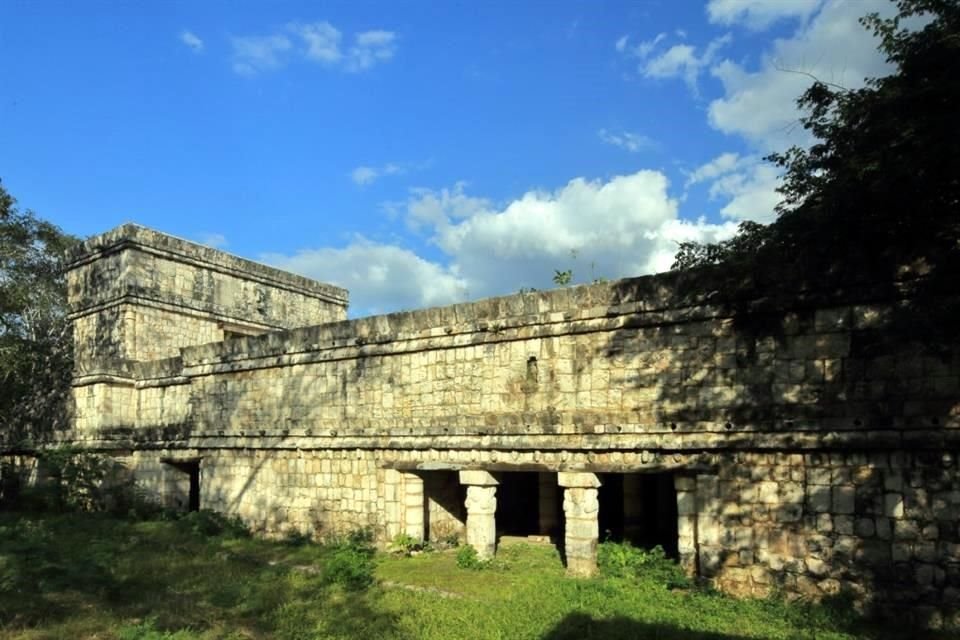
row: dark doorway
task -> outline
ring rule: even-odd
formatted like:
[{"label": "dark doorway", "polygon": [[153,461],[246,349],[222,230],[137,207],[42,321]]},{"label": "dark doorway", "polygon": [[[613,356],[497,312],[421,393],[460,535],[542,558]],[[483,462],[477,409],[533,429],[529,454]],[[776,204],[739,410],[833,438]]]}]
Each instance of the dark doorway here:
[{"label": "dark doorway", "polygon": [[539,477],[537,473],[527,472],[507,472],[497,474],[499,482],[496,493],[497,502],[496,515],[496,526],[498,535],[519,536],[539,535],[540,531],[539,522]]},{"label": "dark doorway", "polygon": [[425,539],[436,542],[452,542],[463,538],[466,520],[466,486],[460,485],[457,471],[426,471],[419,474],[423,479],[425,503]]},{"label": "dark doorway", "polygon": [[168,490],[170,506],[181,508],[186,507],[187,511],[198,511],[200,507],[200,460],[167,460],[167,464],[178,472],[168,484]]},{"label": "dark doorway", "polygon": [[670,558],[678,558],[678,526],[677,499],[673,473],[636,473],[632,474],[600,474],[602,484],[599,490],[599,521],[601,540],[626,541],[638,547],[650,549],[659,544]]}]

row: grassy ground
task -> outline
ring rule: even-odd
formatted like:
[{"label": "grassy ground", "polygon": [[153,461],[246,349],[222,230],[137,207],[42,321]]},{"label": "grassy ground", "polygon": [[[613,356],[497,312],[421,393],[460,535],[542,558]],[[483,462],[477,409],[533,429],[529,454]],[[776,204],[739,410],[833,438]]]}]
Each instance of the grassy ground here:
[{"label": "grassy ground", "polygon": [[738,601],[696,590],[671,590],[654,580],[631,578],[568,579],[553,548],[525,545],[504,546],[492,567],[479,571],[459,569],[454,552],[427,553],[412,558],[377,556],[376,583],[365,587],[361,570],[366,559],[347,549],[254,540],[227,530],[213,536],[224,524],[199,517],[177,521],[133,522],[91,515],[45,516],[2,514],[0,518],[0,638],[118,638],[122,640],[370,638],[383,639],[528,639],[633,638],[734,640],[741,638],[847,638],[876,637],[869,629],[854,627],[833,611],[772,601]]}]

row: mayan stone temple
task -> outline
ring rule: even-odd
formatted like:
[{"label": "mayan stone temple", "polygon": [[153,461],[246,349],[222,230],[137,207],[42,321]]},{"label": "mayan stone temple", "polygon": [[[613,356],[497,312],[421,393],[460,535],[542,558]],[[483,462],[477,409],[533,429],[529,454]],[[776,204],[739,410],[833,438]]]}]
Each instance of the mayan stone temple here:
[{"label": "mayan stone temple", "polygon": [[898,307],[909,301],[909,288],[898,298],[866,286],[842,292],[803,291],[787,297],[732,300],[689,274],[675,273],[495,298],[470,303],[346,320],[348,292],[132,224],[87,240],[68,264],[69,295],[76,344],[74,443],[117,457],[143,489],[173,509],[211,509],[238,516],[263,535],[296,532],[313,535],[371,526],[384,544],[401,532],[422,540],[459,538],[490,557],[500,536],[549,536],[559,546],[571,575],[594,573],[598,540],[608,537],[662,547],[688,570],[733,594],[764,595],[774,590],[817,598],[849,590],[860,600],[888,611],[911,610],[931,618],[954,615],[960,605],[960,349],[936,354],[909,345],[885,348],[881,337]]}]

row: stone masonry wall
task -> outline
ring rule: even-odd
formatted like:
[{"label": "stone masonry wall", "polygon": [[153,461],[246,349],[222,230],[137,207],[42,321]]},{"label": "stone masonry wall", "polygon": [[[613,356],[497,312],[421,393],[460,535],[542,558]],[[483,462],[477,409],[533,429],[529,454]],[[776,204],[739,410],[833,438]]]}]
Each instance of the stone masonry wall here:
[{"label": "stone masonry wall", "polygon": [[960,379],[955,353],[923,353],[916,344],[896,351],[868,352],[859,346],[877,331],[892,306],[877,304],[781,311],[774,317],[780,334],[766,335],[739,329],[734,319],[705,306],[645,311],[639,303],[611,308],[558,311],[488,320],[501,300],[440,310],[447,313],[484,314],[461,323],[413,325],[411,314],[379,317],[184,348],[181,357],[161,371],[143,371],[138,390],[186,384],[174,397],[177,411],[169,412],[157,392],[141,395],[136,423],[117,425],[135,428],[170,426],[152,416],[182,414],[184,393],[189,394],[184,422],[194,437],[223,433],[234,438],[266,433],[330,439],[331,446],[355,438],[378,443],[405,440],[411,445],[443,446],[465,436],[516,446],[696,449],[771,447],[943,445],[957,442],[960,412],[957,408]]},{"label": "stone masonry wall", "polygon": [[77,330],[77,361],[82,371],[107,370],[114,365],[107,361],[122,359],[141,361],[176,356],[182,347],[225,338],[225,332],[254,334],[344,319],[346,307],[346,291],[128,223],[83,243],[74,253],[67,266],[68,296]]},{"label": "stone masonry wall", "polygon": [[[894,320],[911,305],[908,287],[859,287],[845,291],[800,291],[782,299],[738,299],[711,287],[709,272],[687,276],[673,274],[490,299],[474,303],[324,324],[193,346],[181,346],[167,359],[128,363],[77,377],[76,443],[105,450],[133,450],[137,468],[166,492],[182,492],[182,486],[162,479],[163,457],[196,456],[201,460],[201,505],[239,515],[264,531],[326,531],[373,525],[381,539],[424,528],[425,517],[462,532],[462,514],[441,509],[429,474],[438,471],[524,471],[553,474],[672,472],[676,491],[680,555],[684,565],[732,592],[761,595],[776,587],[792,594],[822,596],[848,588],[893,610],[922,611],[932,625],[956,612],[960,590],[960,480],[955,459],[960,448],[960,345],[955,341],[928,349],[923,336],[897,334]],[[583,532],[595,529],[594,486],[573,484],[563,490]],[[117,321],[118,341],[128,340],[130,315],[101,315],[104,328]],[[588,572],[590,557],[577,558]]]}]

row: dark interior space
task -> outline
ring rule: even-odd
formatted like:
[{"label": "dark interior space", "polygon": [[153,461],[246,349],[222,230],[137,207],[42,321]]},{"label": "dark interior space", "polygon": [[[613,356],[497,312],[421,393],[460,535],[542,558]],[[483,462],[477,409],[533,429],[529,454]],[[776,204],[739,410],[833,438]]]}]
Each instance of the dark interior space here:
[{"label": "dark interior space", "polygon": [[183,473],[188,477],[189,487],[187,493],[187,501],[186,506],[188,511],[198,511],[200,508],[200,460],[191,460],[189,461],[169,461],[168,464],[173,468]]},{"label": "dark interior space", "polygon": [[505,472],[497,475],[500,484],[497,488],[496,526],[498,535],[520,536],[540,535],[539,518],[539,479],[537,473],[525,472]]},{"label": "dark interior space", "polygon": [[599,524],[601,540],[626,541],[635,546],[648,549],[658,545],[662,547],[668,556],[678,558],[678,532],[676,494],[673,473],[636,473],[632,474],[601,474],[601,485],[598,496],[599,504]]},{"label": "dark interior space", "polygon": [[466,486],[460,485],[457,471],[430,471],[419,473],[424,480],[425,508],[425,536],[427,540],[435,540],[447,536],[451,533],[452,519],[462,526],[466,524]]}]

